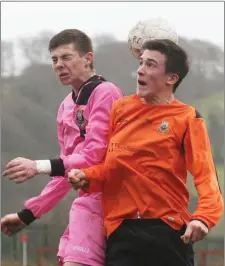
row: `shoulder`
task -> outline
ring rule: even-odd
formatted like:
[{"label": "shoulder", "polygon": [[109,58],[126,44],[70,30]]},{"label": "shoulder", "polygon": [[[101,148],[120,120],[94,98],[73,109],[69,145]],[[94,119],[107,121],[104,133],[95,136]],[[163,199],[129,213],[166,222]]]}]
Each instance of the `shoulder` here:
[{"label": "shoulder", "polygon": [[70,105],[71,105],[72,102],[73,104],[72,93],[72,92],[68,94],[63,100],[60,104],[59,106],[59,110],[62,109],[64,109],[65,106]]},{"label": "shoulder", "polygon": [[182,110],[183,110],[184,114],[186,114],[187,118],[190,119],[199,118],[203,118],[199,111],[194,107],[194,106],[183,103],[184,102],[177,101]]},{"label": "shoulder", "polygon": [[128,95],[130,96],[124,96],[119,99],[113,104],[114,106],[119,108],[120,107],[124,107],[125,104],[126,106],[130,104],[133,104],[134,103],[134,99],[133,95]]},{"label": "shoulder", "polygon": [[96,86],[95,91],[94,89],[94,94],[96,94],[104,96],[104,97],[111,96],[121,97],[123,95],[121,89],[119,87],[112,83],[107,81],[103,82]]},{"label": "shoulder", "polygon": [[68,94],[60,104],[58,110],[58,115],[57,113],[58,121],[67,111],[68,110],[74,105],[74,103],[72,97],[72,92]]}]

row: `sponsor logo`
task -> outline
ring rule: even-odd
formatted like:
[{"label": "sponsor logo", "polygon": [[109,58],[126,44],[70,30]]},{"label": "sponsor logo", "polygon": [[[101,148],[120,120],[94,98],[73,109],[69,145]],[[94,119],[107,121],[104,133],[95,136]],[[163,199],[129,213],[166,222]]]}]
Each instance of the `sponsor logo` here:
[{"label": "sponsor logo", "polygon": [[87,248],[80,246],[74,246],[73,249],[74,250],[85,253],[89,253],[89,248]]}]

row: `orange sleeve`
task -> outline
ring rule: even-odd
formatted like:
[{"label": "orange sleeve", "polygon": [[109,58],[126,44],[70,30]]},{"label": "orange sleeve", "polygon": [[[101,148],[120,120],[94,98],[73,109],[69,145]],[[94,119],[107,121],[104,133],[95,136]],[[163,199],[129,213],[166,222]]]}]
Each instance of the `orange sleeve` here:
[{"label": "orange sleeve", "polygon": [[[103,187],[105,176],[105,164],[104,162],[102,163],[88,168],[82,169],[81,169],[85,174],[89,181],[89,182],[88,186],[84,189],[83,190],[88,193],[101,192],[103,191]],[[108,144],[110,140],[110,139],[113,134],[114,129],[115,113],[115,104],[118,102],[116,101],[113,105],[110,114],[109,130],[108,139]],[[104,159],[105,162],[105,158],[107,155],[107,150]]]},{"label": "orange sleeve", "polygon": [[81,169],[85,174],[88,179],[89,182],[87,187],[83,188],[84,191],[88,193],[102,192],[103,191],[104,177],[105,177],[104,172],[104,163],[98,165],[84,169]]},{"label": "orange sleeve", "polygon": [[223,199],[219,185],[218,178],[215,166],[212,155],[209,137],[207,132],[206,125],[204,119],[200,118],[192,118],[188,120],[188,125],[184,141],[185,156],[187,168],[194,178],[194,182],[199,198],[198,197],[197,207],[195,211],[192,216],[192,219],[200,220],[208,226],[209,230],[218,222],[222,215],[224,206]]}]

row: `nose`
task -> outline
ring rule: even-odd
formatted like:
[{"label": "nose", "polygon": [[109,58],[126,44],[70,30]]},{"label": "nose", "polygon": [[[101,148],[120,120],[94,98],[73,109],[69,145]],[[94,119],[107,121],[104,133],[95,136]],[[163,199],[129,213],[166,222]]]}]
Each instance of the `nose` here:
[{"label": "nose", "polygon": [[60,59],[59,58],[55,64],[55,68],[57,69],[61,69],[63,66],[63,61]]},{"label": "nose", "polygon": [[142,75],[143,77],[144,73],[144,69],[143,65],[140,65],[138,69],[137,68],[137,73],[140,77]]}]

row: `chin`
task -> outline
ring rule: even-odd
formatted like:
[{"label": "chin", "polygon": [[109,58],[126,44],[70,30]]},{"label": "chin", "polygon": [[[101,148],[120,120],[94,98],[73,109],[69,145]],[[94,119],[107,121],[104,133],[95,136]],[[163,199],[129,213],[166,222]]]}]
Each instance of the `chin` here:
[{"label": "chin", "polygon": [[71,85],[71,82],[68,80],[60,80],[60,82],[62,85],[67,86]]},{"label": "chin", "polygon": [[149,94],[145,92],[138,89],[137,90],[137,96],[139,96],[140,98],[144,98]]}]

